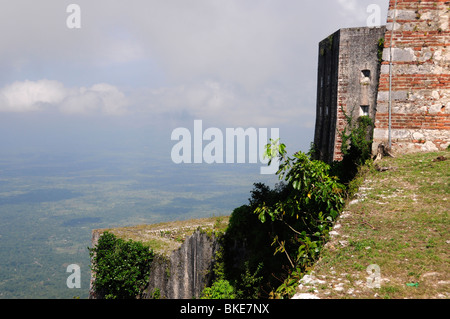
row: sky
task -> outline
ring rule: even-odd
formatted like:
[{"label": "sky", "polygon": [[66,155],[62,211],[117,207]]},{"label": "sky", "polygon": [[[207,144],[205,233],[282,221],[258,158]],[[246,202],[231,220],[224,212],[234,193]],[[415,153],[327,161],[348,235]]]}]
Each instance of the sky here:
[{"label": "sky", "polygon": [[[291,149],[307,151],[314,136],[318,43],[340,28],[366,26],[373,12],[367,11],[370,5],[379,5],[381,24],[385,24],[389,0],[322,0],[318,1],[282,0],[139,0],[120,1],[100,0],[0,0],[0,153],[9,150],[34,151],[80,150],[89,145],[92,149],[109,146],[117,149],[147,144],[169,149],[174,145],[169,133],[179,127],[193,128],[194,120],[203,120],[203,127],[236,128],[280,128],[280,139]],[[68,10],[70,4],[76,4],[79,10]]]}]

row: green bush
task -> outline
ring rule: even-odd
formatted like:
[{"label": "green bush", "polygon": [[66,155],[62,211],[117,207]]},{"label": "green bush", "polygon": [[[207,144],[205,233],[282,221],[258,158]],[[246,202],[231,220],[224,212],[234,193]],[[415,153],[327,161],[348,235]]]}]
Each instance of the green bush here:
[{"label": "green bush", "polygon": [[306,273],[318,258],[322,248],[328,239],[328,234],[344,205],[348,193],[357,191],[361,178],[355,179],[360,167],[370,160],[373,126],[372,120],[368,116],[359,117],[356,123],[352,123],[352,117],[345,114],[348,125],[342,134],[344,160],[330,165],[318,160],[313,160],[315,148],[313,144],[309,153],[296,152],[291,158],[286,155],[285,145],[275,141],[266,146],[266,154],[271,160],[278,158],[280,165],[277,173],[281,181],[273,190],[261,183],[255,183],[248,204],[235,209],[230,218],[228,227],[223,239],[224,247],[220,260],[221,270],[220,280],[227,279],[235,289],[237,298],[271,297],[276,298],[289,296],[293,294],[300,278]]},{"label": "green bush", "polygon": [[109,232],[104,232],[100,237],[97,245],[93,248],[88,248],[92,262],[91,268],[95,277],[93,288],[98,295],[106,299],[131,299],[140,296],[148,280],[151,263],[154,257],[154,252],[140,242],[128,241],[118,238],[113,234]]},{"label": "green bush", "polygon": [[230,217],[228,227],[224,235],[222,243],[223,248],[220,257],[216,259],[221,266],[222,271],[217,278],[226,278],[235,287],[237,298],[242,299],[265,298],[269,297],[268,293],[280,284],[279,278],[287,265],[284,257],[280,255],[274,255],[274,250],[272,246],[272,235],[281,231],[285,227],[278,221],[268,221],[262,224],[253,210],[264,203],[274,204],[286,196],[287,190],[284,184],[280,183],[273,189],[261,183],[255,183],[249,199],[249,204],[234,209]]},{"label": "green bush", "polygon": [[260,295],[260,286],[263,280],[263,276],[258,276],[263,268],[263,263],[261,262],[257,267],[254,273],[251,272],[248,261],[244,263],[245,271],[241,275],[241,280],[237,282],[237,299],[258,299]]},{"label": "green bush", "polygon": [[220,280],[215,281],[211,287],[208,287],[203,290],[202,294],[201,299],[235,299],[236,297],[235,291],[233,287],[229,282],[229,281],[224,279],[220,279]]},{"label": "green bush", "polygon": [[347,126],[341,134],[342,140],[341,150],[343,154],[343,160],[332,162],[330,174],[333,176],[337,176],[342,184],[348,184],[357,174],[358,168],[365,164],[371,157],[372,147],[373,122],[369,116],[362,116],[357,119],[356,123],[352,123],[352,117],[344,113],[347,124]]},{"label": "green bush", "polygon": [[330,176],[330,166],[321,161],[312,160],[309,155],[299,152],[295,153],[292,157],[287,157],[284,144],[279,145],[275,153],[272,145],[268,144],[266,153],[272,160],[277,156],[280,162],[278,173],[280,179],[287,183],[283,196],[273,203],[262,202],[255,208],[254,212],[259,218],[262,223],[275,222],[282,226],[271,233],[272,246],[275,246],[275,252],[285,256],[289,263],[289,268],[287,277],[277,291],[278,296],[284,296],[292,294],[300,276],[305,273],[318,257],[331,229],[333,221],[336,219],[344,204],[345,188],[336,178]]}]

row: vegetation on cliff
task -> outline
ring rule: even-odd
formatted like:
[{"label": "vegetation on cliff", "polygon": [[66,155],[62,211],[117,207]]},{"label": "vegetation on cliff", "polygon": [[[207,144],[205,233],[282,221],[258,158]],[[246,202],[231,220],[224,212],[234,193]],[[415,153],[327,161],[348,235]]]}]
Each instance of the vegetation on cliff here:
[{"label": "vegetation on cliff", "polygon": [[[294,291],[294,285],[309,268],[317,258],[328,237],[329,232],[344,203],[345,187],[337,182],[337,178],[329,176],[330,166],[320,161],[312,160],[308,154],[298,152],[291,158],[287,157],[282,145],[279,152],[282,162],[278,174],[284,181],[272,189],[262,184],[256,184],[248,204],[235,209],[231,215],[228,228],[224,236],[223,273],[219,280],[227,279],[235,288],[240,298],[264,298],[290,296]],[[247,282],[259,285],[251,289],[243,289],[242,285]],[[244,254],[237,257],[236,247],[243,247]],[[249,295],[246,291],[252,291]]]},{"label": "vegetation on cliff", "polygon": [[[280,162],[277,174],[281,182],[273,189],[261,183],[255,183],[248,204],[235,209],[230,217],[227,229],[220,239],[222,246],[216,256],[216,265],[214,269],[215,279],[211,286],[206,288],[203,294],[203,298],[285,298],[293,295],[299,280],[311,267],[318,258],[324,245],[327,241],[334,222],[343,208],[349,190],[353,187],[351,182],[357,171],[358,166],[370,157],[370,142],[367,138],[371,124],[370,119],[365,116],[354,125],[349,125],[349,134],[344,130],[344,160],[330,165],[313,158],[313,149],[308,153],[297,152],[291,157],[287,156],[285,145],[274,141],[266,147],[266,154],[272,162],[276,157]],[[348,117],[349,124],[352,119]],[[97,271],[96,282],[99,275]]]},{"label": "vegetation on cliff", "polygon": [[[226,280],[235,288],[236,296],[242,298],[285,298],[293,295],[300,279],[318,259],[336,219],[343,208],[347,197],[357,189],[358,180],[354,180],[360,166],[370,159],[371,151],[372,121],[367,116],[361,117],[353,124],[351,116],[347,116],[348,129],[343,132],[343,161],[329,164],[314,159],[314,146],[308,154],[298,152],[288,158],[284,145],[274,141],[266,147],[266,155],[272,160],[277,157],[281,164],[277,173],[281,181],[273,190],[261,183],[255,183],[248,204],[235,209],[230,218],[229,225],[223,239],[223,252],[218,260],[223,264],[216,278],[221,281]],[[236,252],[236,247],[243,247],[241,252]],[[247,289],[242,289],[243,283],[247,283]],[[253,289],[248,289],[249,283],[253,284]],[[211,288],[222,288],[214,285]]]},{"label": "vegetation on cliff", "polygon": [[94,289],[97,295],[101,296],[106,299],[125,299],[134,298],[140,295],[147,282],[150,268],[154,255],[153,251],[139,241],[125,240],[118,238],[113,234],[109,232],[104,232],[95,247],[89,249],[92,260],[92,270],[95,274]]}]

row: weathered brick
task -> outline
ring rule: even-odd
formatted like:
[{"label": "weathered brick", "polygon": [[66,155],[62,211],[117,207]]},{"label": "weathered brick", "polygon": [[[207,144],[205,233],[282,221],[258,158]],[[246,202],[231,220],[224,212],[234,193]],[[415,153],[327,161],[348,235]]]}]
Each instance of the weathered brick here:
[{"label": "weathered brick", "polygon": [[[395,8],[395,1],[391,0],[387,22],[392,24],[395,16],[397,23],[391,36],[391,31],[387,31],[385,37],[385,47],[378,91],[378,109],[383,111],[376,114],[374,138],[374,151],[380,142],[387,143],[388,131],[388,109],[386,105],[389,99],[389,61],[392,44],[392,82],[391,89],[392,103],[391,130],[399,129],[418,130],[426,128],[430,137],[433,132],[440,136],[438,148],[450,144],[450,128],[448,114],[444,114],[446,105],[450,102],[450,67],[446,52],[450,44],[448,1],[426,1],[398,0]],[[406,135],[392,145],[394,153],[399,146],[399,151],[418,149],[423,151],[423,147],[409,149],[408,143],[416,144],[418,140]],[[406,90],[407,96],[403,97]]]}]

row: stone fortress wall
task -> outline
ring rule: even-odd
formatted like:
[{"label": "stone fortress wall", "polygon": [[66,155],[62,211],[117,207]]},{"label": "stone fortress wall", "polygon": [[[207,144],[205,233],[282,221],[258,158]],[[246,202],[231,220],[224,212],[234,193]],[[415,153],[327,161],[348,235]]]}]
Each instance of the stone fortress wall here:
[{"label": "stone fortress wall", "polygon": [[[394,153],[405,153],[417,151],[435,151],[447,148],[450,143],[450,30],[449,26],[450,10],[450,1],[424,1],[398,0],[395,8],[395,1],[391,0],[388,16],[384,50],[379,83],[373,145],[374,150],[381,141],[387,145],[391,139],[391,147]],[[389,107],[389,95],[391,96],[391,107]],[[389,134],[389,121],[391,129]],[[389,108],[391,115],[389,120]]]},{"label": "stone fortress wall", "polygon": [[[373,149],[374,154],[381,143],[390,149],[392,154],[422,151],[435,151],[447,148],[450,143],[450,1],[390,0],[386,26],[375,28],[364,27],[339,30],[319,43],[316,124],[314,141],[317,151],[316,158],[329,162],[342,159],[340,134],[347,125],[343,112],[355,118],[362,115],[369,115],[374,122]],[[379,40],[384,38],[384,47],[379,47]]]}]

